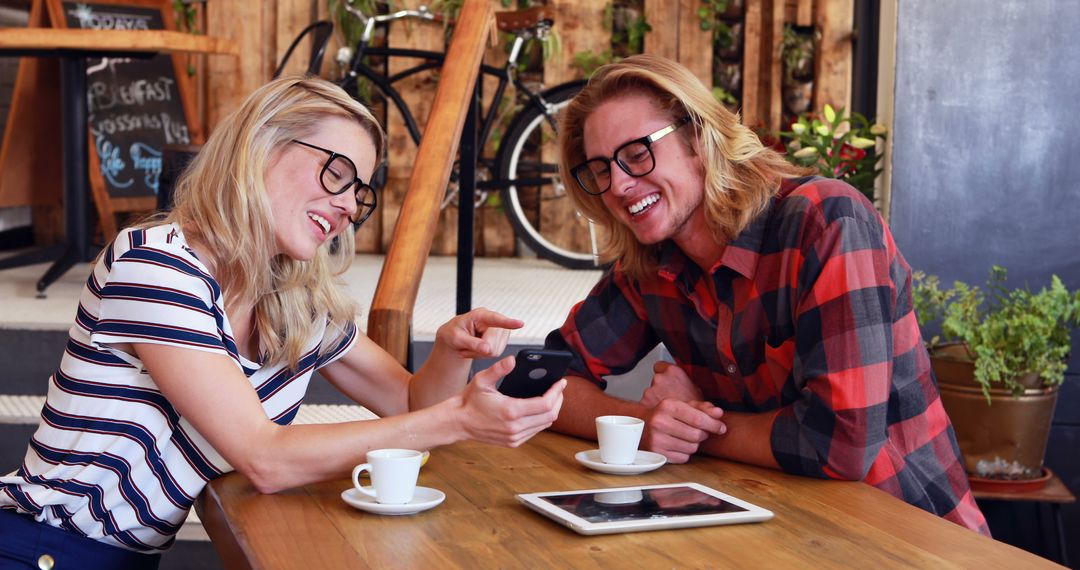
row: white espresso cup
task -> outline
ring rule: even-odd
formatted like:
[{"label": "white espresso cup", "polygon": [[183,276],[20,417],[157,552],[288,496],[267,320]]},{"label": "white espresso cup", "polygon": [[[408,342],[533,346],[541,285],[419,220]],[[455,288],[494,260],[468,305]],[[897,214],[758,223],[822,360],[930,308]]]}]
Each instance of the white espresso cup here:
[{"label": "white espresso cup", "polygon": [[[362,493],[372,497],[380,504],[406,504],[412,501],[422,460],[422,452],[406,449],[381,449],[368,452],[366,456],[367,463],[356,466],[352,473],[352,480],[355,488]],[[370,472],[372,487],[363,487],[359,481],[359,476],[364,471]]]},{"label": "white espresso cup", "polygon": [[619,465],[628,465],[634,462],[645,422],[639,418],[627,416],[601,416],[596,418],[596,427],[601,459],[605,463]]}]

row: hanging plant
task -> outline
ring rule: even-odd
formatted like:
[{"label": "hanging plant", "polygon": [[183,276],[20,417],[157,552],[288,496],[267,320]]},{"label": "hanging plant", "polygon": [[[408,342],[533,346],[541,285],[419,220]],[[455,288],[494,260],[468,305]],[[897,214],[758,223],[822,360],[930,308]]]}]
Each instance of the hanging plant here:
[{"label": "hanging plant", "polygon": [[[178,32],[179,31],[197,35],[201,33],[198,29],[197,24],[197,18],[198,14],[197,9],[193,4],[183,0],[173,0],[173,8]],[[194,77],[196,74],[196,70],[192,62],[191,56],[189,56],[186,70],[189,77]]]}]

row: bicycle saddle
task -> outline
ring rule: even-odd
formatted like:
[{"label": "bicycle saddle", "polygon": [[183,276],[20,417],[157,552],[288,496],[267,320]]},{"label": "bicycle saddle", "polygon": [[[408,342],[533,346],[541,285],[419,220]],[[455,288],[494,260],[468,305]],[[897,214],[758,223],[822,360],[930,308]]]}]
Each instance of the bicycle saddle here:
[{"label": "bicycle saddle", "polygon": [[528,9],[513,11],[496,12],[495,15],[497,28],[501,31],[513,33],[519,31],[532,29],[545,20],[549,21],[553,21],[553,10],[546,6],[538,6]]}]

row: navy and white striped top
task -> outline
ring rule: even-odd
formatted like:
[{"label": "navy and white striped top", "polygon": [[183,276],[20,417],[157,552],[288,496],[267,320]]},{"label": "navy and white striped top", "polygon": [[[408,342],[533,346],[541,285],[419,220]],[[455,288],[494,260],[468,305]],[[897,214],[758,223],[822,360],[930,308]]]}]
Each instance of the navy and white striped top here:
[{"label": "navy and white striped top", "polygon": [[248,378],[269,418],[280,424],[289,424],[297,413],[313,371],[337,359],[353,346],[357,332],[352,322],[343,330],[324,325],[308,344],[295,372],[283,365],[263,366],[238,355],[219,285],[186,244],[180,230],[172,224],[140,230],[124,230],[106,252],[87,281],[59,370],[51,377],[39,428],[31,440],[22,466],[13,476],[0,478],[0,507],[34,515],[39,521],[130,550],[155,553],[170,547],[194,500],[209,480],[233,469],[171,405],[135,356],[109,347],[121,343],[156,343],[228,355]]}]

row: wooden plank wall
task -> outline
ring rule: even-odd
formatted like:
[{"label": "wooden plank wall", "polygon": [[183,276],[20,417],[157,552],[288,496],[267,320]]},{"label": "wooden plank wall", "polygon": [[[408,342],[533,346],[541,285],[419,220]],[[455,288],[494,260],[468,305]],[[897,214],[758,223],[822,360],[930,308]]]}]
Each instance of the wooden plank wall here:
[{"label": "wooden plank wall", "polygon": [[[853,0],[742,0],[744,26],[742,115],[745,123],[775,130],[781,127],[781,42],[785,23],[814,28],[816,52],[813,108],[820,109],[824,103],[847,108],[850,97]],[[207,1],[204,28],[211,35],[229,37],[240,44],[240,58],[212,58],[199,65],[204,119],[210,130],[250,92],[268,80],[284,52],[297,33],[312,20],[327,18],[327,0],[264,0],[260,2]],[[697,12],[702,3],[697,0],[644,0],[644,13],[653,30],[646,36],[644,50],[680,60],[698,75],[707,86],[713,86],[711,32],[701,30]],[[610,35],[603,24],[604,4],[593,0],[546,0],[556,11],[556,29],[563,49],[544,65],[544,81],[547,86],[579,77],[581,72],[572,65],[574,54],[588,49],[599,53],[610,47]],[[357,236],[359,251],[382,252],[391,236],[415,151],[396,113],[391,112],[387,126],[393,163],[388,188],[380,197],[380,208]],[[511,255],[515,251],[512,231],[496,208],[482,208],[477,215],[477,245],[480,255]],[[443,44],[442,31],[415,24],[411,27],[397,26],[391,31],[390,44],[397,47],[440,48]],[[456,246],[456,208],[445,210],[432,254],[454,254]],[[414,89],[403,90],[422,125],[434,92],[434,81],[420,78]],[[294,55],[292,71],[303,69],[308,58],[306,44]],[[323,71],[330,73],[337,45],[332,44],[327,53]],[[501,45],[490,49],[485,61],[491,62],[505,56]],[[416,7],[420,0],[398,0],[397,6]],[[505,10],[500,1],[492,0],[498,10]]]}]

